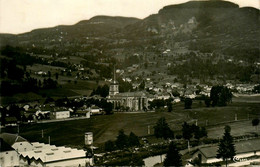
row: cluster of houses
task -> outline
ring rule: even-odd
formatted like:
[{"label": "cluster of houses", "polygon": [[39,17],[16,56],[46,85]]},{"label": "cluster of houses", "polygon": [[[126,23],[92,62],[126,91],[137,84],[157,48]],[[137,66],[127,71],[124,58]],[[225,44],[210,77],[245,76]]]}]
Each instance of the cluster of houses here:
[{"label": "cluster of houses", "polygon": [[41,167],[46,166],[50,167],[61,166],[74,166],[76,167],[81,166],[94,165],[94,161],[92,156],[86,156],[89,154],[85,150],[70,148],[71,147],[58,146],[47,144],[36,142],[30,142],[20,136],[16,134],[5,133],[1,133],[0,136],[1,145],[0,150],[0,166],[4,167],[25,166],[34,166]]},{"label": "cluster of houses", "polygon": [[[44,105],[40,107],[33,107],[27,104],[28,105],[24,105],[24,111],[22,111],[23,116],[26,117],[26,120],[20,120],[24,123],[28,122],[29,123],[37,122],[47,120],[67,120],[72,119],[75,117],[85,118],[89,118],[93,115],[99,115],[104,114],[104,113],[103,109],[96,106],[93,106],[86,108],[87,107],[77,110],[76,115],[74,112],[71,108],[58,108],[58,109],[54,107],[46,109],[45,110]],[[11,116],[5,112],[5,116],[1,115],[4,113],[0,113],[0,118],[4,117],[5,121],[5,125],[1,123],[1,126],[16,126],[19,122],[16,116]]]}]

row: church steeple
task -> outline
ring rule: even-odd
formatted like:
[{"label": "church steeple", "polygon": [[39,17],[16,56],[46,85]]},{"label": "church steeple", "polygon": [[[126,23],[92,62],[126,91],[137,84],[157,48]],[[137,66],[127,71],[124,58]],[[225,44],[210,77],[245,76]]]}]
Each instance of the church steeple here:
[{"label": "church steeple", "polygon": [[110,83],[109,93],[109,97],[110,97],[118,93],[119,93],[119,86],[116,80],[116,76],[115,65],[114,67],[114,73],[113,71],[114,75],[113,80],[111,84]]},{"label": "church steeple", "polygon": [[116,74],[115,65],[114,67],[114,71],[113,72],[114,78],[113,83],[116,83]]}]

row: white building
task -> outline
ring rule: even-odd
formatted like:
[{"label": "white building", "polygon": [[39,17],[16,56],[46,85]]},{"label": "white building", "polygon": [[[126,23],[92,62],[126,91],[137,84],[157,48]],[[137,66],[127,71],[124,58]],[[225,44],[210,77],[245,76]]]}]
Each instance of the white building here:
[{"label": "white building", "polygon": [[55,145],[51,145],[42,143],[35,142],[31,144],[34,146],[32,147],[34,147],[32,151],[28,151],[20,152],[20,164],[25,166],[27,165],[43,167],[44,166],[52,167],[59,166],[73,166],[77,167],[80,166],[84,166],[87,164],[93,165],[93,159],[91,158],[86,158],[86,151],[82,150],[75,149],[67,147],[56,147]]},{"label": "white building", "polygon": [[4,133],[0,135],[1,142],[1,146],[0,159],[1,167],[10,166],[34,166],[41,167],[46,166],[50,167],[61,166],[72,166],[79,167],[77,166],[95,165],[92,157],[88,158],[86,155],[86,151],[62,146],[58,147],[54,145],[47,144],[36,142],[31,143],[26,140],[20,136],[14,134]]},{"label": "white building", "polygon": [[89,107],[87,110],[90,114],[91,115],[97,115],[105,113],[103,112],[101,108],[100,110],[100,108],[96,106],[91,106],[93,107]]},{"label": "white building", "polygon": [[70,111],[57,111],[52,114],[54,114],[56,119],[63,119],[71,117],[70,116]]}]

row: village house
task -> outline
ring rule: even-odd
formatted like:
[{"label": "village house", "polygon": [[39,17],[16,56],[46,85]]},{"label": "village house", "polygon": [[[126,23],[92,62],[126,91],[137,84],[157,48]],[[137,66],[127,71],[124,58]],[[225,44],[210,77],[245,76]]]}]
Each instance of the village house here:
[{"label": "village house", "polygon": [[70,116],[70,111],[54,111],[52,114],[55,119],[63,119],[71,117]]},{"label": "village house", "polygon": [[97,115],[105,113],[102,111],[103,110],[96,106],[92,106],[87,109],[87,110],[90,114],[91,115]]},{"label": "village house", "polygon": [[90,114],[91,116],[90,111],[86,110],[88,109],[82,109],[84,110],[79,110],[76,112],[76,116],[87,117],[85,118],[90,118]]},{"label": "village house", "polygon": [[13,117],[8,116],[6,117],[5,118],[5,126],[16,126],[17,124],[17,118],[12,116]]},{"label": "village house", "polygon": [[5,133],[1,133],[3,134],[0,134],[0,138],[2,138],[5,142],[19,153],[21,151],[29,151],[33,149],[32,145],[25,139],[22,137],[16,134]]},{"label": "village house", "polygon": [[164,93],[158,93],[155,95],[156,99],[161,99],[165,100],[170,98],[171,96],[171,94],[167,92],[162,92]]},{"label": "village house", "polygon": [[1,144],[0,147],[0,166],[3,167],[8,167],[19,166],[19,155],[15,149],[13,148],[8,144],[1,138],[0,139]]}]

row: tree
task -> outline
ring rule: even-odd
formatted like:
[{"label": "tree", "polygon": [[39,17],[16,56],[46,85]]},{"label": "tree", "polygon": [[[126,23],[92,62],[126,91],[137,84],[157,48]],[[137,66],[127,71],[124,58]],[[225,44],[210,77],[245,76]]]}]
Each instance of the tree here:
[{"label": "tree", "polygon": [[173,103],[169,102],[167,104],[168,112],[172,112],[173,109],[172,104]]},{"label": "tree", "polygon": [[174,138],[174,133],[170,128],[164,117],[162,117],[159,119],[158,120],[155,126],[154,127],[154,135],[158,138],[163,138],[165,139],[170,138]]},{"label": "tree", "polygon": [[199,155],[194,159],[192,163],[193,163],[194,166],[201,166],[202,161],[201,163],[202,159],[202,155],[201,154],[197,154]]},{"label": "tree", "polygon": [[211,101],[209,97],[208,96],[206,97],[205,98],[204,100],[206,107],[210,107]]},{"label": "tree", "polygon": [[103,97],[107,97],[109,93],[109,86],[105,84],[105,85],[101,87],[102,86],[98,86],[97,89],[95,89],[92,91],[91,96],[95,95],[99,95]]},{"label": "tree", "polygon": [[1,121],[1,125],[5,126],[6,119],[5,121],[7,110],[5,106],[4,108],[0,108],[1,118],[0,117]]},{"label": "tree", "polygon": [[59,75],[56,71],[55,76],[56,80],[58,80],[59,76]]},{"label": "tree", "polygon": [[184,103],[185,103],[184,106],[185,104],[185,109],[191,109],[192,103],[192,99],[190,98],[185,98]]},{"label": "tree", "polygon": [[101,104],[100,108],[101,106],[104,110],[106,114],[107,115],[108,115],[112,114],[113,106],[114,105],[110,102],[105,101],[107,100],[101,100],[100,104],[101,102]]},{"label": "tree", "polygon": [[200,132],[202,137],[207,137],[208,135],[207,136],[207,131],[205,127],[201,127]]},{"label": "tree", "polygon": [[131,132],[128,139],[129,146],[132,146],[130,147],[135,146],[139,146],[140,144],[138,136],[137,136],[132,132]]},{"label": "tree", "polygon": [[120,149],[122,149],[128,146],[128,139],[127,134],[126,136],[123,129],[121,129],[118,133],[118,135],[116,141],[116,146]]},{"label": "tree", "polygon": [[256,128],[257,131],[257,127],[259,124],[259,120],[260,119],[256,118],[252,120],[252,126],[255,126]]},{"label": "tree", "polygon": [[184,123],[182,126],[182,135],[184,139],[189,140],[192,138],[192,130],[190,125],[185,122]]},{"label": "tree", "polygon": [[48,71],[48,78],[51,78],[51,73],[52,72]]},{"label": "tree", "polygon": [[136,154],[133,154],[131,160],[130,164],[127,165],[131,166],[144,166],[145,165],[142,157]]},{"label": "tree", "polygon": [[215,106],[226,106],[228,102],[231,102],[232,98],[232,93],[230,89],[226,87],[222,86],[213,86],[210,93],[210,98],[212,102],[212,106],[214,107]]},{"label": "tree", "polygon": [[254,93],[260,93],[260,84],[259,84],[255,86],[254,87],[252,91]]},{"label": "tree", "polygon": [[182,166],[182,163],[181,156],[177,147],[175,143],[173,142],[171,142],[169,146],[169,148],[166,154],[166,157],[163,163],[164,166],[176,166],[174,167]]},{"label": "tree", "polygon": [[25,109],[21,108],[17,105],[13,104],[14,105],[10,105],[10,107],[8,111],[7,110],[7,115],[8,113],[10,117],[11,116],[16,117],[16,118],[19,122],[21,119],[21,111]]},{"label": "tree", "polygon": [[196,126],[199,128],[196,128],[195,132],[194,130],[194,138],[198,140],[203,137],[207,137],[207,132],[205,128],[206,127],[200,127]]},{"label": "tree", "polygon": [[235,151],[235,147],[233,143],[233,138],[230,133],[231,129],[230,126],[225,126],[225,132],[223,137],[220,142],[218,147],[217,154],[216,158],[222,158],[226,163],[226,165],[227,167],[227,163],[228,159],[232,159],[236,154]]},{"label": "tree", "polygon": [[115,150],[115,145],[113,141],[109,140],[105,142],[105,149],[104,147],[105,151],[109,151],[110,152],[114,150]]},{"label": "tree", "polygon": [[143,80],[139,86],[139,90],[144,90],[145,86],[145,81]]}]

